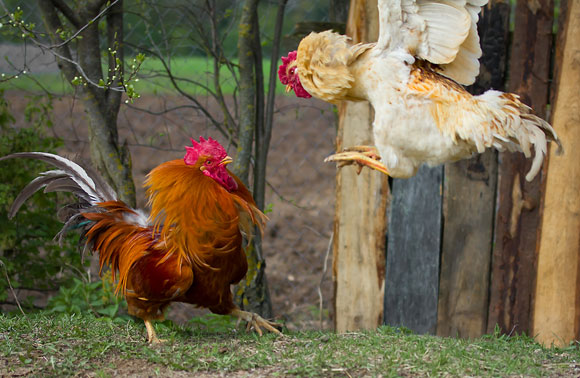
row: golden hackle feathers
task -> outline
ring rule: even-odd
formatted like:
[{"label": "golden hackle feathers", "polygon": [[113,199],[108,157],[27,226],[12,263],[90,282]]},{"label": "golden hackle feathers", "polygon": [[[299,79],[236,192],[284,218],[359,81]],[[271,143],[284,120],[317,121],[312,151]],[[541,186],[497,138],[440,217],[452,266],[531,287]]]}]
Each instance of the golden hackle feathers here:
[{"label": "golden hackle feathers", "polygon": [[163,164],[151,171],[146,180],[147,191],[151,208],[150,218],[166,249],[197,266],[205,268],[214,268],[208,262],[214,254],[223,255],[238,251],[242,242],[241,228],[251,236],[251,227],[240,221],[249,216],[251,223],[262,227],[264,216],[255,206],[253,199],[245,187],[234,177],[238,183],[238,190],[230,192],[200,171],[200,165],[187,165],[181,160],[175,160]]},{"label": "golden hackle feathers", "polygon": [[353,44],[348,37],[329,31],[319,33],[312,33],[301,40],[298,48],[296,64],[302,86],[312,95],[328,102],[334,103],[344,100],[355,79],[349,67],[360,55],[372,48],[372,44]]}]

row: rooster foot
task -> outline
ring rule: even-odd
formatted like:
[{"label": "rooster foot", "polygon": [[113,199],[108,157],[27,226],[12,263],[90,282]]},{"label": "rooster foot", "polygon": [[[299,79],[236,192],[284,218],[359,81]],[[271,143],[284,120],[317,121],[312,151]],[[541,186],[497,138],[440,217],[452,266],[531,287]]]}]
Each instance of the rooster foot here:
[{"label": "rooster foot", "polygon": [[235,309],[229,314],[236,317],[239,319],[247,322],[247,326],[246,330],[249,331],[253,327],[256,332],[262,337],[263,333],[261,327],[262,327],[268,331],[276,334],[280,336],[284,335],[277,329],[281,325],[264,319],[260,316],[254,313],[243,311],[239,309]]},{"label": "rooster foot", "polygon": [[357,174],[359,174],[364,166],[374,169],[387,175],[389,175],[387,168],[383,164],[378,161],[381,159],[376,147],[372,146],[352,146],[354,147],[345,148],[342,152],[334,154],[324,159],[324,162],[337,162],[339,169],[347,165],[356,164],[358,165]]},{"label": "rooster foot", "polygon": [[144,320],[147,332],[148,338],[148,343],[152,345],[157,345],[166,342],[166,340],[164,339],[159,339],[156,334],[155,330],[151,321],[149,320]]}]

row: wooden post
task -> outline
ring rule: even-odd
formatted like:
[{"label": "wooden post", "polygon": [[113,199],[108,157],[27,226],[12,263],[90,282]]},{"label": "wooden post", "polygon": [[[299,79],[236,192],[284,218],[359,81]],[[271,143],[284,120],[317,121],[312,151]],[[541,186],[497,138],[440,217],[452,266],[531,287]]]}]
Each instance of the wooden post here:
[{"label": "wooden post", "polygon": [[536,282],[533,327],[533,335],[541,342],[547,345],[554,344],[564,347],[571,341],[580,337],[580,170],[580,92],[578,88],[580,77],[579,59],[580,55],[580,45],[578,41],[580,34],[580,1],[562,1],[560,15],[566,20],[560,23],[559,37],[556,58],[556,83],[555,92],[556,100],[553,109],[553,126],[564,144],[565,152],[564,156],[553,156],[555,149],[551,149],[545,192],[544,212],[538,260],[538,273]]},{"label": "wooden post", "polygon": [[[337,183],[333,254],[333,277],[335,288],[335,327],[337,332],[375,328],[382,322],[382,305],[384,289],[384,238],[386,226],[386,208],[388,196],[388,177],[374,170],[364,169],[359,176],[355,173],[357,168],[350,166],[338,170]],[[364,144],[373,146],[372,125],[374,113],[369,102],[344,102],[339,108],[339,124],[337,142],[338,152],[344,147]],[[347,27],[347,34],[353,38],[355,42],[366,41],[375,41],[378,37],[378,13],[376,0],[352,0]]]},{"label": "wooden post", "polygon": [[[539,174],[532,182],[527,182],[524,178],[531,165],[532,159],[527,159],[520,153],[506,153],[500,153],[500,162],[498,186],[498,207],[495,230],[495,247],[493,252],[489,312],[487,331],[492,333],[497,323],[503,332],[510,333],[530,332],[531,312],[533,308],[532,299],[535,286],[537,240],[540,224],[541,181],[544,173]],[[533,2],[517,1],[510,67],[508,90],[521,96],[521,100],[532,107],[539,117],[545,117],[548,96],[550,73],[550,55],[552,40],[553,0],[538,0]]]},{"label": "wooden post", "polygon": [[[489,276],[492,246],[496,188],[497,184],[497,153],[489,149],[485,154],[445,166],[443,214],[444,221],[438,308],[437,334],[441,336],[455,336],[472,338],[480,336],[486,331],[488,310]],[[478,26],[483,55],[480,61],[480,73],[475,84],[468,88],[472,94],[480,94],[489,89],[504,90],[509,30],[509,4],[502,0],[493,0],[483,9]]]}]

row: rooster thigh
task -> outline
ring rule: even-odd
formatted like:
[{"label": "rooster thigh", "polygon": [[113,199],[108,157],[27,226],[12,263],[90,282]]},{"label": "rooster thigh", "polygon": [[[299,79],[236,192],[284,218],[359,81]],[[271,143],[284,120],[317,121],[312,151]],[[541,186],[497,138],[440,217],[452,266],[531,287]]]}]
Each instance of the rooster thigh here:
[{"label": "rooster thigh", "polygon": [[129,272],[126,296],[129,313],[144,320],[160,320],[164,319],[164,309],[173,301],[188,290],[192,284],[193,280],[193,273],[190,267],[182,262],[178,262],[179,258],[174,254],[168,258],[164,258],[163,254],[153,252],[148,255],[138,260]]},{"label": "rooster thigh", "polygon": [[375,110],[375,118],[373,126],[374,141],[382,160],[389,172],[390,176],[397,178],[409,178],[416,174],[418,168],[424,162],[432,166],[469,157],[472,153],[472,148],[459,138],[455,143],[452,138],[441,132],[429,111],[425,100],[411,98],[387,105],[382,106]]}]

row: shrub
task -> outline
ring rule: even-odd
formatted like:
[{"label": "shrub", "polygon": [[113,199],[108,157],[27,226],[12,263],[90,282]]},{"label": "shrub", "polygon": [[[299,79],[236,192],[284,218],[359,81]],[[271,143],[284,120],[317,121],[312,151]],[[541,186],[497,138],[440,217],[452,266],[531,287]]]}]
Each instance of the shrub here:
[{"label": "shrub", "polygon": [[[68,195],[51,193],[37,193],[28,200],[12,220],[8,219],[9,209],[19,192],[35,177],[47,168],[43,163],[29,159],[11,159],[0,163],[0,257],[6,268],[5,272],[0,271],[0,303],[14,304],[14,299],[8,289],[6,273],[15,289],[27,289],[34,293],[56,290],[64,284],[74,285],[73,277],[78,276],[85,270],[77,248],[78,236],[72,233],[65,238],[61,247],[53,239],[63,225],[56,219],[57,210],[66,202],[72,200]],[[15,126],[15,120],[4,97],[3,91],[0,91],[0,156],[23,151],[37,151],[54,152],[61,145],[61,141],[47,135],[47,131],[52,125],[50,117],[52,110],[50,97],[36,97],[30,98],[24,115],[28,128],[19,128]],[[33,307],[33,297],[21,298],[21,304],[29,309]]]}]

